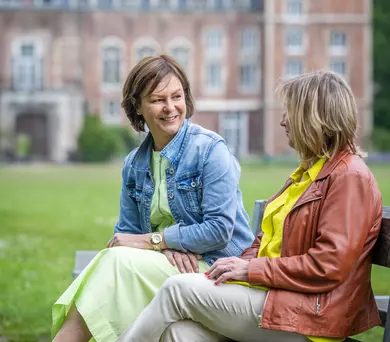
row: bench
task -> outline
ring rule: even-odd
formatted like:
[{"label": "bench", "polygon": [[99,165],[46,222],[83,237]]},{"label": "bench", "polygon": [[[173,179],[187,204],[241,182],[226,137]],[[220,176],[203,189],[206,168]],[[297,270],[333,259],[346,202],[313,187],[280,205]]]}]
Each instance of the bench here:
[{"label": "bench", "polygon": [[[374,248],[373,260],[373,264],[385,267],[390,268],[390,207],[383,207],[383,217],[381,229],[377,242]],[[390,319],[387,320],[388,315],[390,318],[390,307],[389,296],[375,296],[376,301],[382,323],[381,325],[384,329],[384,333],[383,342],[390,342]],[[77,277],[99,251],[76,251],[75,261],[75,265],[73,273],[73,278]],[[252,232],[256,235],[259,229],[260,229],[266,203],[266,200],[257,200],[254,207],[252,219]],[[359,341],[349,337],[346,342]]]}]

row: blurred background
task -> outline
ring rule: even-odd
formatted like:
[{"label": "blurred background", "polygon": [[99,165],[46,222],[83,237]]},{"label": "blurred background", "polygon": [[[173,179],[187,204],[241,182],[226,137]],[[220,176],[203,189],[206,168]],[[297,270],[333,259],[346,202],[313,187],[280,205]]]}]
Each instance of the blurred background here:
[{"label": "blurred background", "polygon": [[[221,134],[242,165],[241,185],[247,210],[250,214],[255,200],[267,198],[279,189],[296,165],[296,157],[288,146],[285,135],[279,126],[282,108],[274,93],[278,79],[293,77],[312,70],[325,69],[339,73],[350,83],[359,107],[359,142],[369,153],[368,162],[378,181],[386,206],[390,204],[390,1],[386,0],[0,0],[0,341],[49,341],[51,305],[72,280],[75,250],[102,249],[110,237],[118,214],[122,160],[127,153],[141,142],[144,136],[133,131],[121,107],[121,87],[131,67],[143,57],[164,53],[173,56],[188,73],[195,97],[197,110],[192,121]],[[390,295],[390,273],[377,267],[372,274],[375,294]],[[381,341],[382,330],[378,328],[360,336],[364,341]]]}]

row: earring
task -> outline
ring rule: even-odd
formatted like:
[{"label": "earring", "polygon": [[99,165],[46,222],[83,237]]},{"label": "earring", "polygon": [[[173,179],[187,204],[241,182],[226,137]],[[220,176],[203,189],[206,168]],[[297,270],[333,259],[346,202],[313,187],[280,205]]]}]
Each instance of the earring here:
[{"label": "earring", "polygon": [[138,116],[142,116],[142,113],[138,112],[137,113]]}]

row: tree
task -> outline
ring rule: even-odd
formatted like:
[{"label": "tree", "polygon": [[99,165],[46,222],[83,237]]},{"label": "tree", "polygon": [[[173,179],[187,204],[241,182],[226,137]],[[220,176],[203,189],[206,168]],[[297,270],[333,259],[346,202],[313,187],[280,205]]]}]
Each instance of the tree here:
[{"label": "tree", "polygon": [[374,0],[373,17],[373,28],[374,34],[373,38],[374,68],[374,125],[383,129],[390,130],[390,98],[389,94],[390,90],[390,0]]}]

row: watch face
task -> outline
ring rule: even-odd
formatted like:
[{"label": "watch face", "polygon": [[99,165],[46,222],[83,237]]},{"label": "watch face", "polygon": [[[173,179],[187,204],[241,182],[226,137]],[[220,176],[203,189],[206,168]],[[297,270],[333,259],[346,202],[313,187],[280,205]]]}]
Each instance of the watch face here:
[{"label": "watch face", "polygon": [[160,234],[154,234],[152,237],[152,243],[157,244],[161,242],[162,240],[162,238]]}]

